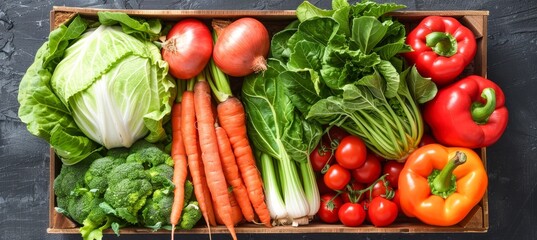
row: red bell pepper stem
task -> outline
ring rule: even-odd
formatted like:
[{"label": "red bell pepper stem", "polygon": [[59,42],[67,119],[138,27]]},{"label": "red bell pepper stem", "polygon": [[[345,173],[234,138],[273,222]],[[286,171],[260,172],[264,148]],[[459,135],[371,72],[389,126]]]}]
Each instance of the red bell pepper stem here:
[{"label": "red bell pepper stem", "polygon": [[474,121],[479,124],[483,124],[487,123],[488,119],[493,112],[495,111],[496,107],[496,96],[495,92],[493,88],[484,88],[481,94],[481,97],[486,100],[485,104],[484,104],[480,102],[474,102],[471,107],[471,114]]},{"label": "red bell pepper stem", "polygon": [[456,167],[466,162],[467,158],[466,154],[461,151],[457,151],[454,156],[450,159],[441,171],[437,174],[433,173],[430,177],[434,177],[430,181],[431,193],[441,196],[445,198],[450,195],[454,192],[456,187],[455,184],[456,179],[454,179],[454,175],[452,174]]},{"label": "red bell pepper stem", "polygon": [[458,46],[457,41],[451,34],[444,32],[430,32],[426,37],[426,45],[430,47],[438,55],[446,57],[450,57],[456,54],[458,50],[457,49]]}]

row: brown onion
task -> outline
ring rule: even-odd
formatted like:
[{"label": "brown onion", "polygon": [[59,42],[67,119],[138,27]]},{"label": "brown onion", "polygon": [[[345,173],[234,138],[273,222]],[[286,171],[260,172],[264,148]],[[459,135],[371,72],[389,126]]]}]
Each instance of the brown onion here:
[{"label": "brown onion", "polygon": [[268,54],[270,42],[268,31],[262,23],[254,18],[245,17],[237,20],[226,26],[220,30],[216,28],[215,29],[219,35],[213,50],[213,58],[216,65],[225,73],[231,76],[238,77],[242,77],[252,73],[266,70],[266,58]]}]

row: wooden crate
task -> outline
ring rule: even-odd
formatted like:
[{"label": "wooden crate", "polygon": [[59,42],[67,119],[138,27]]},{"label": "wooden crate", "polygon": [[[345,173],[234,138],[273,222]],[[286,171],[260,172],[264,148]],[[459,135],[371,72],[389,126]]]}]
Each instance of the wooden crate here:
[{"label": "wooden crate", "polygon": [[[419,220],[410,218],[400,218],[391,226],[379,228],[365,224],[359,227],[346,227],[340,224],[325,224],[315,221],[308,225],[296,227],[288,226],[280,226],[269,228],[260,225],[250,224],[243,224],[236,227],[236,233],[265,233],[283,234],[296,233],[300,234],[311,233],[445,233],[487,232],[489,227],[488,197],[486,192],[483,198],[478,205],[474,207],[465,219],[456,225],[448,227],[440,227],[423,224]],[[263,22],[271,34],[280,30],[296,18],[295,10],[180,10],[130,10],[54,7],[50,14],[50,22],[51,30],[68,21],[78,14],[86,18],[96,18],[97,11],[110,11],[125,12],[132,16],[137,16],[147,18],[157,18],[172,22],[188,17],[193,17],[209,21],[214,18],[233,19],[246,16],[254,17]],[[456,18],[474,32],[477,42],[477,53],[473,61],[465,70],[464,75],[474,74],[486,77],[487,71],[487,23],[488,11],[399,11],[391,14],[410,29],[418,23],[425,17],[430,15],[449,16]],[[65,234],[79,234],[79,226],[69,219],[55,211],[55,198],[53,188],[53,180],[59,173],[61,162],[50,148],[49,220],[48,233]],[[121,228],[121,234],[170,234],[167,230],[153,231],[151,228]],[[200,224],[191,230],[187,231],[181,230],[175,232],[179,234],[209,234],[209,230]],[[223,226],[211,227],[211,233],[228,233],[227,229]],[[486,147],[478,150],[486,168]],[[109,228],[105,233],[113,233]]]}]

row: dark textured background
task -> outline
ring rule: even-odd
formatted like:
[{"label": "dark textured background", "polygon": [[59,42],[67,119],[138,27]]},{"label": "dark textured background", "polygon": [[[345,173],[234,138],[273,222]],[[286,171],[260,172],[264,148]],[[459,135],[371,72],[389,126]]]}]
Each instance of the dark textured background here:
[{"label": "dark textured background", "polygon": [[[510,122],[504,135],[497,144],[488,148],[490,231],[484,234],[366,234],[246,235],[239,235],[239,239],[385,239],[537,239],[537,199],[535,195],[537,172],[537,115],[535,111],[537,82],[537,1],[491,1],[439,0],[431,1],[391,0],[407,5],[409,10],[490,10],[488,26],[488,77],[498,83],[504,90],[510,112]],[[162,1],[126,0],[121,1],[93,0],[64,1],[48,0],[29,1],[1,0],[0,5],[0,239],[12,240],[19,239],[29,240],[38,239],[80,239],[80,235],[54,235],[45,233],[48,223],[48,144],[29,134],[17,115],[19,105],[17,101],[18,87],[20,80],[31,63],[38,48],[48,38],[49,26],[49,12],[53,5],[125,9],[295,9],[302,0],[275,0],[271,1],[251,0],[219,0],[215,1],[201,0]],[[169,239],[169,235],[148,235],[144,236],[122,235],[119,239]],[[183,235],[180,239],[209,239],[204,235]],[[331,5],[328,1],[312,1],[317,6],[327,8]],[[229,239],[229,235],[215,235],[213,239]],[[113,235],[106,235],[104,239],[118,239]]]}]

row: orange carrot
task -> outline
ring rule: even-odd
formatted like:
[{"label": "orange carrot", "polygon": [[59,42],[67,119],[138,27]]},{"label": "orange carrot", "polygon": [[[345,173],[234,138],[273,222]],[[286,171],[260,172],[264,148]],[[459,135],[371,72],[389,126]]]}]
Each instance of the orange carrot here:
[{"label": "orange carrot", "polygon": [[[231,217],[233,221],[234,225],[241,223],[244,219],[241,209],[237,201],[237,200],[236,196],[231,192],[233,191],[228,191],[228,194],[232,211]],[[218,208],[215,212],[215,216],[217,221],[217,223],[221,224],[225,224],[224,223],[219,213]]]},{"label": "orange carrot", "polygon": [[271,220],[269,212],[265,202],[264,193],[261,176],[256,166],[255,159],[249,141],[246,130],[246,118],[244,108],[242,104],[237,98],[231,97],[218,104],[217,109],[219,122],[221,126],[227,133],[235,155],[237,164],[248,192],[248,195],[254,209],[262,223],[267,227],[271,227]]},{"label": "orange carrot", "polygon": [[189,169],[194,187],[194,193],[199,204],[203,216],[207,224],[211,226],[216,226],[216,222],[215,218],[209,190],[206,178],[203,164],[200,158],[196,124],[196,120],[194,102],[194,93],[188,89],[187,91],[183,92],[182,101],[181,128],[183,139],[185,146],[185,151],[187,155]]},{"label": "orange carrot", "polygon": [[222,168],[220,157],[218,151],[218,145],[215,130],[215,118],[212,112],[210,87],[206,80],[199,80],[194,87],[195,112],[198,125],[198,134],[202,159],[205,167],[205,174],[207,178],[207,182],[215,207],[222,218],[222,220],[232,236],[235,240],[237,239],[233,222],[231,217],[232,211],[229,199],[226,180]]},{"label": "orange carrot", "polygon": [[181,109],[182,105],[180,102],[176,102],[173,106],[171,114],[172,134],[171,156],[174,162],[174,171],[172,180],[175,186],[174,191],[174,195],[171,214],[170,217],[170,222],[172,226],[171,235],[171,239],[173,240],[175,227],[178,223],[184,206],[184,187],[187,176],[188,175],[186,153],[181,131]]},{"label": "orange carrot", "polygon": [[248,197],[248,194],[244,185],[242,178],[241,178],[234,154],[227,134],[224,129],[219,126],[215,128],[217,138],[220,156],[221,158],[224,175],[228,184],[231,186],[232,192],[237,202],[246,221],[250,222],[254,221],[255,214],[252,206]]}]

